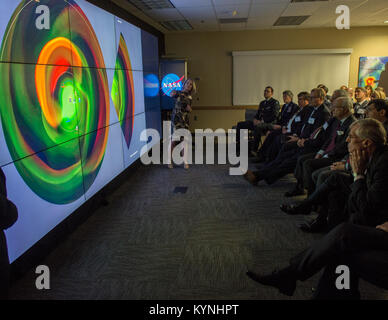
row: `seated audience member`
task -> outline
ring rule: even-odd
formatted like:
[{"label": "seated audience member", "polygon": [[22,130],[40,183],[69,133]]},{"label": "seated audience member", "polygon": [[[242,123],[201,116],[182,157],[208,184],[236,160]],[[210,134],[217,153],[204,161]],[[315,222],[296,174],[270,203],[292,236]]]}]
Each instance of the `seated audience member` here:
[{"label": "seated audience member", "polygon": [[[381,122],[388,133],[388,122],[386,116],[388,110],[386,110],[388,105],[386,101],[380,99],[377,103],[375,103],[369,107],[367,105],[366,111],[370,110],[367,116],[369,118],[373,118]],[[330,175],[332,170],[345,170],[345,164],[348,169],[348,160],[347,156],[340,161],[333,163],[330,167],[320,169],[313,172],[312,179],[316,185],[318,185],[323,181]]]},{"label": "seated audience member", "polygon": [[331,104],[331,98],[328,94],[329,90],[324,84],[320,84],[316,87],[322,89],[323,89],[325,93],[325,97],[324,104],[327,108],[330,108]]},{"label": "seated audience member", "polygon": [[353,88],[349,87],[347,90],[349,96],[352,102],[354,102],[354,92]]},{"label": "seated audience member", "polygon": [[344,85],[343,85],[338,89],[347,91],[348,89],[348,87]]},{"label": "seated audience member", "polygon": [[371,98],[371,100],[380,99],[386,100],[386,96],[384,92],[385,91],[377,90],[377,89],[372,93]]},{"label": "seated audience member", "polygon": [[[335,216],[335,212],[338,212],[338,205],[334,199],[335,197],[339,198],[342,190],[349,190],[350,186],[353,180],[349,163],[345,161],[346,162],[334,163],[330,168],[330,174],[323,178],[319,176],[316,190],[309,197],[298,204],[293,204],[289,205],[285,204],[281,205],[281,210],[289,214],[310,214],[313,205],[321,205],[318,217],[310,222],[304,223],[300,226],[303,231],[310,232],[320,232],[337,224],[338,217]],[[380,99],[378,100],[371,101],[367,108],[367,117],[374,119],[382,123],[387,135],[386,137],[388,142],[388,103]],[[331,192],[335,194],[330,196],[332,201],[329,201],[328,197]],[[340,188],[339,192],[335,191]]]},{"label": "seated audience member", "polygon": [[[318,150],[308,153],[307,152],[302,155],[298,157],[294,172],[294,175],[297,180],[297,182],[292,190],[285,193],[285,197],[291,197],[305,194],[304,193],[303,180],[303,165],[305,160],[312,159],[316,156],[316,151],[320,151]],[[334,129],[333,130],[333,125],[339,124],[336,122],[334,116],[327,121],[322,128],[322,132],[320,134],[319,138],[323,141],[320,146],[326,141],[330,139],[331,133]],[[335,90],[331,98],[333,103],[338,97],[348,97],[347,91],[342,90]]]},{"label": "seated audience member", "polygon": [[[284,104],[281,111],[279,119],[276,122],[276,124],[266,123],[260,123],[255,127],[254,132],[255,140],[261,141],[261,137],[269,131],[277,130],[277,131],[281,132],[282,128],[286,126],[295,113],[299,110],[299,106],[293,102],[293,93],[289,90],[283,91],[283,96]],[[254,151],[255,152],[257,151],[257,147]],[[253,154],[256,156],[258,154]]]},{"label": "seated audience member", "polygon": [[308,92],[300,92],[298,95],[298,103],[299,109],[288,122],[287,126],[285,126],[280,130],[275,130],[270,133],[265,140],[262,146],[259,150],[258,155],[256,162],[270,162],[274,160],[278,154],[280,150],[283,143],[285,143],[289,136],[299,136],[302,128],[310,114],[313,108],[309,105],[310,95]]},{"label": "seated audience member", "polygon": [[6,179],[4,173],[0,168],[0,300],[8,299],[8,293],[10,277],[10,269],[6,239],[4,231],[13,225],[16,221],[18,217],[17,207],[9,200],[7,199],[6,184]]},{"label": "seated audience member", "polygon": [[[265,100],[261,101],[257,112],[253,120],[254,121],[244,121],[237,124],[236,136],[237,148],[237,152],[239,152],[240,130],[243,129],[255,130],[256,127],[261,124],[270,124],[274,123],[277,119],[279,114],[280,108],[279,102],[273,98],[273,88],[269,86],[264,89],[264,96]],[[255,136],[253,151],[254,150],[256,151],[260,143],[260,137]]]},{"label": "seated audience member", "polygon": [[295,167],[296,161],[299,155],[318,151],[323,142],[316,138],[321,130],[322,125],[327,121],[330,116],[330,112],[323,104],[325,95],[322,89],[315,88],[311,92],[311,106],[313,107],[306,121],[301,130],[300,138],[291,136],[288,142],[283,145],[281,150],[275,160],[267,164],[257,171],[253,172],[249,170],[247,172],[244,176],[251,184],[256,185],[261,180],[265,180],[268,184],[272,184],[285,175],[292,172]]},{"label": "seated audience member", "polygon": [[366,109],[366,113],[368,118],[371,118],[380,121],[383,125],[388,135],[388,102],[383,99],[376,99],[370,101]]},{"label": "seated audience member", "polygon": [[332,127],[331,135],[325,142],[320,150],[316,154],[314,159],[308,159],[303,162],[303,185],[308,190],[308,194],[310,194],[314,191],[315,187],[312,177],[313,172],[318,169],[329,166],[335,162],[342,160],[348,152],[347,149],[347,137],[349,133],[349,126],[356,120],[352,114],[352,104],[349,98],[345,97],[338,97],[333,103],[333,115],[336,120]]},{"label": "seated audience member", "polygon": [[361,87],[357,87],[355,90],[355,99],[356,101],[353,106],[354,111],[354,115],[357,119],[361,119],[365,118],[366,108],[367,105],[369,101],[367,99],[367,93],[366,89]]},{"label": "seated audience member", "polygon": [[[349,266],[354,275],[361,276],[377,285],[388,288],[388,235],[380,231],[376,233],[374,228],[385,229],[388,218],[388,198],[386,194],[388,187],[388,147],[386,143],[386,131],[380,122],[374,119],[363,119],[355,122],[351,125],[348,141],[348,148],[354,181],[347,190],[343,190],[343,194],[347,193],[347,207],[341,212],[337,213],[343,217],[342,222],[323,238],[290,260],[289,266],[268,276],[248,271],[247,275],[259,283],[276,287],[285,294],[292,295],[295,289],[297,280],[306,280],[326,266],[326,269],[319,283],[315,296],[322,298],[334,298],[328,295],[328,288],[334,288],[334,281],[337,276],[334,271],[336,266],[343,264]],[[363,263],[356,265],[352,264],[353,258],[362,253],[370,256],[367,260],[363,259]],[[371,273],[353,273],[357,270],[369,270]],[[358,296],[357,291],[347,291],[352,294]],[[329,294],[344,292],[333,290]],[[351,289],[358,289],[354,285]],[[387,259],[380,260],[381,256]]]},{"label": "seated audience member", "polygon": [[371,100],[371,96],[374,91],[372,86],[370,85],[366,85],[365,88],[367,93],[367,97],[366,97],[369,102]]},{"label": "seated audience member", "polygon": [[[297,281],[305,281],[324,269],[312,298],[318,300],[327,300],[360,299],[361,297],[358,286],[360,277],[376,286],[388,290],[388,222],[372,226],[365,226],[346,222],[339,225],[322,238],[314,242],[311,246],[290,259],[289,265],[279,270],[275,270],[270,274],[263,274],[258,272],[248,271],[247,276],[260,284],[276,288],[285,295],[292,296],[296,289]],[[350,279],[349,289],[339,290],[336,285],[338,276],[337,269],[341,265],[348,266],[350,273]]]}]

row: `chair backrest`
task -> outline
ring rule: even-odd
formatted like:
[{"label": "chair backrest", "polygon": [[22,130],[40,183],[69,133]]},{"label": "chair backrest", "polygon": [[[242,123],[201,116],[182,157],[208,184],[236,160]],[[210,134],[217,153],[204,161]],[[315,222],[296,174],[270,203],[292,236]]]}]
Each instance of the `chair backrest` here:
[{"label": "chair backrest", "polygon": [[255,114],[256,116],[257,110],[253,109],[246,109],[245,114],[245,120],[248,121],[248,120],[253,121]]}]

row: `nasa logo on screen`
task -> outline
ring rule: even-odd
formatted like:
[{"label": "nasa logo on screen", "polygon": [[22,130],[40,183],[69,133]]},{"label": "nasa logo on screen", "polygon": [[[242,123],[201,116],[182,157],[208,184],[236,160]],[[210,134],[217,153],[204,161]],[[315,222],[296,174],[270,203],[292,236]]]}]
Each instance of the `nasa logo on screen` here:
[{"label": "nasa logo on screen", "polygon": [[159,89],[159,81],[158,77],[154,74],[149,74],[144,77],[144,88],[145,96],[150,97],[154,97],[158,95]]},{"label": "nasa logo on screen", "polygon": [[168,74],[163,78],[162,83],[162,90],[164,94],[169,96],[172,90],[181,91],[182,89],[182,82],[184,78],[184,76],[183,75],[180,79],[178,75],[174,74],[170,73],[172,74]]}]

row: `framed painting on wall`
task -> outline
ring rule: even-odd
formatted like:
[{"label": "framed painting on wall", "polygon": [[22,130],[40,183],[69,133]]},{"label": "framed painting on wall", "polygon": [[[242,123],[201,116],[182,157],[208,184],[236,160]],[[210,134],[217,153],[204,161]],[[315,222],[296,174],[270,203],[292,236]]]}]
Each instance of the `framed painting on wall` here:
[{"label": "framed painting on wall", "polygon": [[385,90],[385,92],[388,92],[388,57],[360,57],[359,65],[358,86],[364,87],[367,85],[371,85],[375,89],[378,87],[383,87]]}]

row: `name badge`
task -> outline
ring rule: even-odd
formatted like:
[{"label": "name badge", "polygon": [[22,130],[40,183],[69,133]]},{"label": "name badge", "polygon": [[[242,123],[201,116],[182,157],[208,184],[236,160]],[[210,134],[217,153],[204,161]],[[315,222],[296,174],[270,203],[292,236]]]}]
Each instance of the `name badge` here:
[{"label": "name badge", "polygon": [[345,133],[342,131],[337,131],[337,135],[343,135]]},{"label": "name badge", "polygon": [[295,118],[295,122],[300,122],[301,120],[300,116],[298,116]]},{"label": "name badge", "polygon": [[310,124],[314,124],[315,120],[314,118],[309,118],[308,123]]},{"label": "name badge", "polygon": [[324,125],[323,124],[323,128],[325,131],[328,127],[328,123],[326,121]]}]

